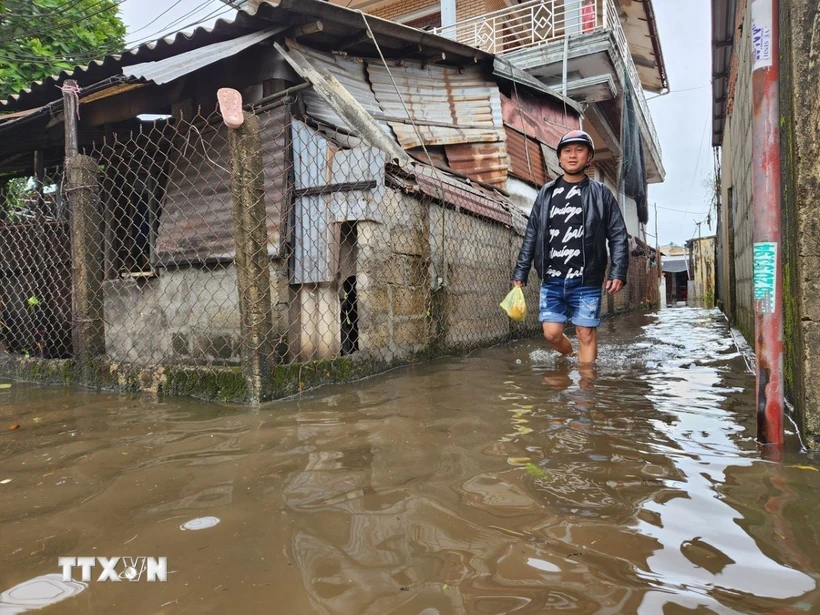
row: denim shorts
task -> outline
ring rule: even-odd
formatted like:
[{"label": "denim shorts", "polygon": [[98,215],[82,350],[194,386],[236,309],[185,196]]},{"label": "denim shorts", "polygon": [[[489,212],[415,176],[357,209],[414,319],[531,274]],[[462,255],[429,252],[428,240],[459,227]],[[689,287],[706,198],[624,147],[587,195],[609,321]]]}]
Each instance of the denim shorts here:
[{"label": "denim shorts", "polygon": [[559,278],[548,278],[542,282],[540,293],[539,322],[556,323],[566,323],[570,318],[573,325],[593,328],[599,326],[601,322],[600,315],[601,311],[602,291],[601,286],[583,286],[580,278],[569,279]]}]

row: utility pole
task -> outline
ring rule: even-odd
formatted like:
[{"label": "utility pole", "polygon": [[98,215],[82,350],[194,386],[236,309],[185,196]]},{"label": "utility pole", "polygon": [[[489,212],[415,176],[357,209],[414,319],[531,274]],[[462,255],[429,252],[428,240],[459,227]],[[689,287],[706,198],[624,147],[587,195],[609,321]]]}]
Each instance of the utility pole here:
[{"label": "utility pole", "polygon": [[752,87],[753,109],[752,135],[753,151],[753,281],[755,321],[757,437],[760,442],[778,447],[783,446],[783,346],[781,244],[781,184],[779,114],[779,0],[753,0],[751,4],[752,22]]},{"label": "utility pole", "polygon": [[658,210],[657,203],[654,203],[655,217],[655,228],[656,250],[656,256],[658,272],[658,278],[661,279],[662,277],[661,264],[661,260],[659,248],[658,220]]}]

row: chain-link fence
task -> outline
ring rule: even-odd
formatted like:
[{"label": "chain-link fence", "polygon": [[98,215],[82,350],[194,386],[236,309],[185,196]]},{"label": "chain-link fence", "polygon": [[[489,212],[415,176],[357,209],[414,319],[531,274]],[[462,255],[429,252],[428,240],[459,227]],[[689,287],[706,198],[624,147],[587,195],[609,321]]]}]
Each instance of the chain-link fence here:
[{"label": "chain-link fence", "polygon": [[45,168],[37,177],[16,178],[7,183],[3,190],[0,229],[0,279],[0,347],[4,353],[49,358],[66,358],[71,356],[71,256],[67,206],[63,198],[61,168]]},{"label": "chain-link fence", "polygon": [[402,168],[355,135],[302,113],[298,97],[282,97],[246,112],[243,126],[230,130],[218,112],[179,107],[170,115],[107,136],[86,147],[62,169],[50,169],[43,177],[17,180],[14,198],[6,198],[6,224],[0,228],[4,259],[0,290],[4,344],[8,353],[32,357],[72,359],[72,371],[89,384],[164,391],[233,400],[279,398],[319,383],[346,380],[404,362],[498,342],[537,329],[537,284],[526,288],[530,314],[523,326],[511,322],[497,305],[510,288],[510,275],[520,244],[526,217],[491,187],[437,170],[434,148]]},{"label": "chain-link fence", "polygon": [[354,135],[299,115],[297,99],[290,97],[252,110],[239,130],[227,129],[220,113],[180,108],[171,116],[144,123],[127,132],[113,133],[81,149],[74,171],[57,169],[44,181],[22,180],[18,196],[0,233],[5,255],[2,287],[4,339],[8,353],[46,358],[71,358],[87,367],[82,378],[97,384],[170,390],[231,399],[283,396],[321,382],[346,379],[419,358],[508,339],[516,328],[497,306],[507,289],[520,238],[513,227],[514,214],[520,228],[523,218],[493,192],[443,174],[420,162],[402,170]]}]

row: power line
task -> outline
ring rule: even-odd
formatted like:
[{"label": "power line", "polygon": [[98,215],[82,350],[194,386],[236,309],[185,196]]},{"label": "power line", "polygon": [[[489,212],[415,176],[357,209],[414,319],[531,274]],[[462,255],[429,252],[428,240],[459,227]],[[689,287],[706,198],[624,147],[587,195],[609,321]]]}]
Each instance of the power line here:
[{"label": "power line", "polygon": [[129,51],[144,44],[163,37],[159,36],[173,26],[176,28],[175,32],[181,32],[191,27],[196,26],[213,18],[221,16],[236,10],[232,7],[221,6],[205,16],[191,23],[177,27],[177,24],[199,11],[206,6],[210,4],[212,0],[206,0],[184,15],[167,24],[162,28],[149,35],[132,42],[126,50]]},{"label": "power line", "polygon": [[[88,51],[70,56],[42,56],[14,53],[4,53],[0,59],[8,61],[13,61],[50,66],[60,62],[76,63],[75,66],[79,66],[81,62],[99,59],[103,56],[113,54],[124,54],[154,40],[160,40],[156,37],[180,21],[195,13],[211,2],[211,0],[207,0],[184,15],[178,18],[151,34],[138,40],[125,49],[111,50],[100,49],[95,51]],[[220,7],[199,20],[180,27],[176,32],[181,32],[205,22],[212,18],[224,15],[234,10],[230,7],[226,8]],[[126,1],[121,0],[120,4]]]},{"label": "power line", "polygon": [[671,95],[679,93],[694,91],[712,87],[711,84],[701,86],[671,91],[665,94],[659,94],[646,99],[647,102],[658,98],[665,98]]},{"label": "power line", "polygon": [[157,21],[185,0],[177,0],[174,3],[158,15],[156,17],[139,28],[130,33],[131,36],[136,33],[144,30]]},{"label": "power line", "polygon": [[[78,20],[86,20],[117,8],[128,0],[116,0],[112,4],[108,4],[109,0],[99,0],[85,8],[87,11],[104,4],[108,5],[95,12],[73,16],[69,19],[59,20],[56,22],[50,22],[42,27],[31,30],[27,30],[24,34],[17,36],[0,37],[0,44],[19,41],[27,40],[38,37],[49,32],[62,29],[76,24]],[[32,15],[28,18],[33,19],[40,16]]]}]

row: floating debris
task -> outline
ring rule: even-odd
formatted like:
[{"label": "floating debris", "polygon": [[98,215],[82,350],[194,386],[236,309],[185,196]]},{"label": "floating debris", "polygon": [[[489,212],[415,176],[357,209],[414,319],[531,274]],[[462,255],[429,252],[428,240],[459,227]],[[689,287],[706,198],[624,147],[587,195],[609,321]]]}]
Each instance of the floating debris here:
[{"label": "floating debris", "polygon": [[213,516],[206,517],[203,517],[190,520],[179,526],[182,531],[189,530],[195,531],[198,530],[207,529],[215,526],[220,523],[220,519]]},{"label": "floating debris", "polygon": [[89,584],[79,581],[64,581],[61,574],[54,573],[34,578],[19,584],[5,591],[0,594],[0,613],[21,613],[31,610],[38,610],[79,594],[87,588]]}]

